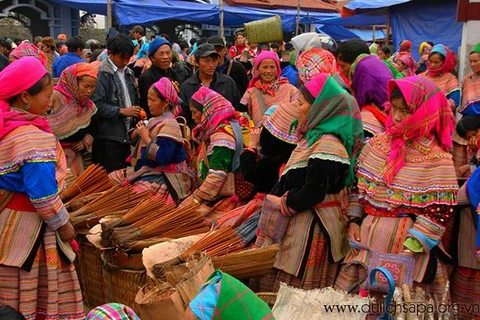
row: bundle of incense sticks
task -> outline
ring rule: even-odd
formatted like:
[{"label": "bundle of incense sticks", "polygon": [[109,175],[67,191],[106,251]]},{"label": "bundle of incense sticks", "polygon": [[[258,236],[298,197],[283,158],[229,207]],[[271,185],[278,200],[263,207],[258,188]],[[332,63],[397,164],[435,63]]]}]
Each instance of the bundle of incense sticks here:
[{"label": "bundle of incense sticks", "polygon": [[89,224],[96,223],[102,218],[108,215],[123,215],[136,206],[140,201],[148,199],[148,193],[137,193],[129,186],[124,187],[113,187],[97,198],[80,209],[75,211],[70,214],[70,220],[74,226],[81,226],[85,221],[89,221]]},{"label": "bundle of incense sticks", "polygon": [[76,200],[81,197],[84,197],[90,194],[95,193],[106,191],[112,187],[113,185],[110,180],[106,171],[102,167],[98,165],[92,164],[80,175],[61,193],[61,197],[63,201],[72,201]]},{"label": "bundle of incense sticks", "polygon": [[127,225],[132,225],[144,219],[145,223],[152,221],[168,213],[176,208],[172,205],[166,205],[161,197],[154,197],[147,199],[140,202],[133,208],[124,215],[120,217],[111,219],[101,223],[102,227],[102,244],[107,247],[114,246],[114,236],[113,234],[114,228],[118,228]]},{"label": "bundle of incense sticks", "polygon": [[210,257],[226,255],[228,253],[237,252],[245,249],[246,245],[243,241],[241,237],[235,230],[230,227],[226,227],[208,233],[182,254],[182,258],[185,259],[192,253],[196,251],[206,251]]},{"label": "bundle of incense sticks", "polygon": [[178,238],[201,233],[206,232],[210,229],[204,223],[204,214],[198,211],[199,205],[193,204],[180,208],[178,208],[167,213],[161,213],[155,212],[128,226],[116,228],[113,229],[112,237],[115,245],[124,247],[129,245],[132,242],[155,237],[170,238]]}]

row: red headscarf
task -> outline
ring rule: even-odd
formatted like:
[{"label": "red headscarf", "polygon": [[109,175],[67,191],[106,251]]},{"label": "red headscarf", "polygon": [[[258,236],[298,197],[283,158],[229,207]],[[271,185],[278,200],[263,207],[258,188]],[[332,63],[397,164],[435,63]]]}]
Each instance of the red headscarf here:
[{"label": "red headscarf", "polygon": [[[389,101],[391,101],[391,94],[394,88],[398,87],[402,94],[409,110],[412,115],[397,125],[393,123],[391,111],[387,119],[387,129],[386,133],[392,136],[391,150],[386,163],[386,167],[384,175],[384,179],[387,185],[391,183],[396,174],[403,166],[405,162],[406,150],[406,141],[419,140],[425,137],[429,139],[437,139],[441,147],[446,151],[450,151],[452,144],[452,137],[455,121],[450,105],[442,91],[432,81],[425,77],[419,76],[414,76],[389,81],[388,86]],[[387,111],[391,109],[391,102],[385,103]]]},{"label": "red headscarf", "polygon": [[47,59],[44,53],[36,46],[30,43],[22,43],[10,53],[10,56],[13,57],[18,60],[19,59],[30,56],[35,57],[41,62],[44,67],[47,65]]},{"label": "red headscarf", "polygon": [[96,79],[98,72],[98,66],[93,64],[85,63],[78,63],[73,65],[66,68],[62,73],[59,79],[59,83],[55,86],[55,90],[61,92],[67,99],[68,103],[75,103],[81,108],[95,109],[95,105],[92,100],[88,99],[82,99],[79,92],[78,83],[78,78],[84,76],[88,76],[92,77]]},{"label": "red headscarf", "polygon": [[8,100],[29,89],[44,77],[48,72],[38,59],[33,57],[26,57],[15,61],[6,67],[0,74],[0,140],[10,132],[20,126],[27,125],[34,125],[46,132],[52,132],[47,121],[44,117],[25,112],[21,112],[11,109]]},{"label": "red headscarf", "polygon": [[442,44],[436,44],[432,49],[429,55],[429,57],[435,54],[439,54],[443,56],[445,60],[442,66],[436,69],[432,69],[428,60],[427,59],[427,63],[428,75],[433,77],[439,75],[450,72],[454,69],[457,63],[457,58],[455,54],[449,47]]}]

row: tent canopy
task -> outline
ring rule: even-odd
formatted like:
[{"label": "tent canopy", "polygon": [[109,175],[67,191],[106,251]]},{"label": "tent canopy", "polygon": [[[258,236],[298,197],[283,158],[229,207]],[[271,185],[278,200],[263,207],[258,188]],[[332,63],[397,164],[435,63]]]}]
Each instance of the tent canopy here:
[{"label": "tent canopy", "polygon": [[[106,15],[107,13],[107,0],[51,0],[54,2],[61,5],[74,9],[79,10],[86,11],[97,14]],[[113,3],[115,1],[112,1],[112,5]]]},{"label": "tent canopy", "polygon": [[386,9],[378,9],[348,17],[345,18],[337,17],[330,19],[323,20],[322,24],[336,25],[340,25],[346,27],[359,27],[364,26],[383,25],[387,25],[387,13]]},{"label": "tent canopy", "polygon": [[191,22],[199,22],[207,24],[218,24],[219,18],[218,8],[213,5],[185,1],[171,0],[117,0],[115,6],[115,11],[119,24],[124,25],[145,24],[163,21],[173,19]]},{"label": "tent canopy", "polygon": [[398,48],[401,41],[407,39],[412,42],[412,54],[417,61],[420,57],[418,51],[420,44],[425,41],[430,41],[436,44],[441,43],[450,47],[454,52],[458,52],[461,42],[463,24],[456,21],[456,15],[457,5],[455,1],[443,3],[416,1],[391,8],[391,24],[393,44]]},{"label": "tent canopy", "polygon": [[412,1],[413,0],[353,0],[343,7],[349,10],[356,10],[375,9],[393,6],[396,5],[401,4]]},{"label": "tent canopy", "polygon": [[[370,30],[366,29],[346,28],[340,25],[335,25],[327,24],[323,25],[318,23],[316,26],[316,31],[319,33],[323,33],[328,35],[334,39],[338,41],[344,41],[352,39],[361,39],[365,41],[371,41],[373,38],[373,29]],[[382,39],[386,36],[384,30],[375,30],[375,39]]]}]

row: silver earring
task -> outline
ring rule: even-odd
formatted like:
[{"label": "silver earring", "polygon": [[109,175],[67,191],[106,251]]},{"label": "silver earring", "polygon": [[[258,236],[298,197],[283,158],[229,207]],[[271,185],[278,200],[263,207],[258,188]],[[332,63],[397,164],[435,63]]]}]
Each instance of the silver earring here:
[{"label": "silver earring", "polygon": [[30,105],[29,104],[25,104],[24,107],[25,110],[29,110],[30,109]]}]

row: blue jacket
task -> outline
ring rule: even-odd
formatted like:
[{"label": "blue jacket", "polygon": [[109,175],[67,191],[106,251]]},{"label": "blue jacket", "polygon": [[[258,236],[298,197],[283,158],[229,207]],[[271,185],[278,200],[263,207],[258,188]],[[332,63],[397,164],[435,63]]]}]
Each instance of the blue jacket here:
[{"label": "blue jacket", "polygon": [[64,69],[65,69],[70,66],[81,62],[85,62],[80,56],[74,53],[68,52],[68,53],[56,59],[55,60],[52,66],[52,76],[55,78],[59,78]]}]

